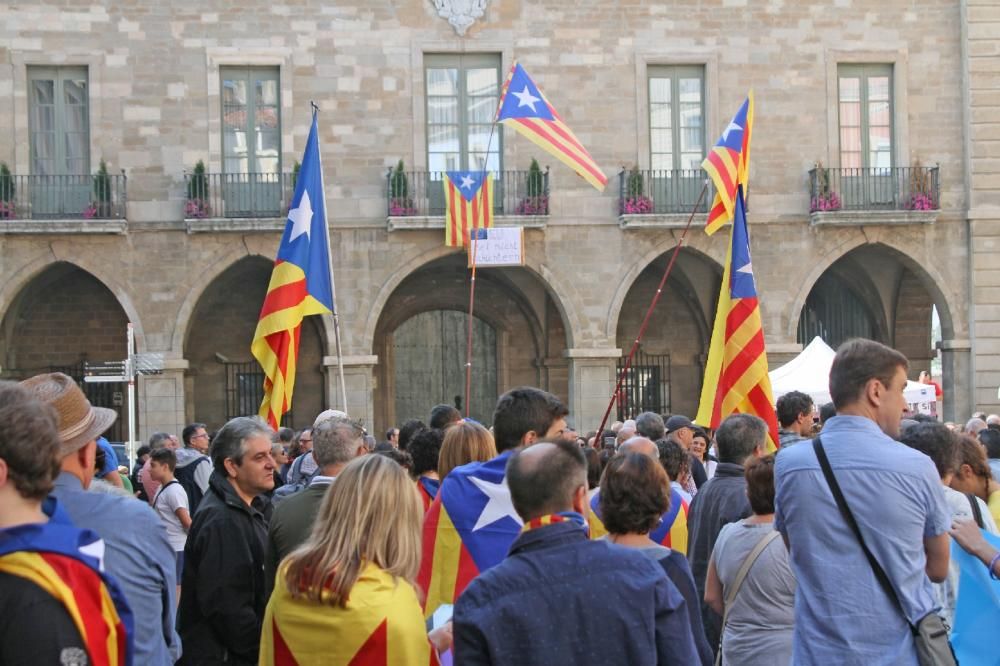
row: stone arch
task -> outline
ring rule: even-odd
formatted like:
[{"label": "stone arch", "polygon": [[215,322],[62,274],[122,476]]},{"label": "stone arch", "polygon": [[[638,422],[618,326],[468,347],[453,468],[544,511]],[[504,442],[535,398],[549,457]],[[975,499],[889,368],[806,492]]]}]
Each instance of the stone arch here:
[{"label": "stone arch", "polygon": [[[173,334],[171,338],[170,352],[179,358],[183,357],[183,351],[189,332],[195,307],[207,289],[222,275],[243,259],[250,257],[257,257],[273,263],[273,258],[251,251],[240,243],[237,248],[208,263],[206,270],[199,273],[196,282],[188,289],[178,310]],[[323,315],[321,319],[321,329],[326,354],[332,354],[334,335],[332,315]]]},{"label": "stone arch", "polygon": [[16,301],[33,281],[55,266],[62,264],[68,264],[89,274],[109,290],[132,324],[136,342],[137,351],[142,352],[147,350],[143,326],[138,310],[129,293],[119,281],[112,276],[100,263],[82,255],[77,255],[71,261],[52,256],[47,260],[32,260],[6,276],[0,288],[0,310],[5,318],[10,308],[16,305]]},{"label": "stone arch", "polygon": [[872,240],[865,236],[859,235],[845,240],[839,244],[832,247],[814,262],[811,269],[803,281],[791,304],[789,319],[787,323],[786,334],[792,340],[796,339],[799,322],[806,300],[821,276],[836,263],[854,251],[864,247],[882,247],[889,251],[907,268],[916,275],[936,306],[939,313],[944,340],[955,337],[955,321],[949,298],[941,286],[948,283],[932,263],[919,261],[906,249],[886,238]]},{"label": "stone arch", "polygon": [[[450,255],[457,254],[454,248],[442,245],[418,254],[402,265],[386,278],[372,302],[366,319],[359,348],[366,350],[373,350],[376,331],[384,309],[391,296],[406,278],[432,263]],[[576,308],[567,308],[569,290],[555,274],[544,264],[533,265],[529,256],[523,268],[537,277],[546,288],[563,321],[566,322],[567,346],[572,348],[574,340],[584,328]]]},{"label": "stone arch", "polygon": [[[228,264],[225,270],[216,272],[215,278],[202,291],[192,308],[183,342],[183,356],[190,363],[185,378],[186,413],[196,420],[217,427],[233,416],[256,414],[262,395],[263,373],[249,350],[271,274],[272,259],[256,254],[244,254],[242,258]],[[325,351],[321,322],[315,317],[307,317],[302,323],[296,373],[293,413],[283,424],[295,427],[306,425],[324,408],[325,372],[322,364]]]}]

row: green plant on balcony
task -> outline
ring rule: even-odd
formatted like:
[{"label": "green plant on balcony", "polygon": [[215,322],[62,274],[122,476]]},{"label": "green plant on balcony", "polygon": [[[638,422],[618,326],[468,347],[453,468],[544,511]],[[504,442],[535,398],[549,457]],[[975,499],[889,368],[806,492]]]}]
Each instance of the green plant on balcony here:
[{"label": "green plant on balcony", "polygon": [[932,210],[937,208],[934,196],[934,190],[931,171],[923,167],[918,159],[910,169],[909,188],[909,197],[905,205],[906,210]]},{"label": "green plant on balcony", "polygon": [[416,215],[417,211],[409,194],[408,183],[408,179],[404,169],[404,161],[400,159],[395,168],[390,172],[388,185],[389,187],[389,216],[409,216]]},{"label": "green plant on balcony", "polygon": [[823,167],[822,162],[817,162],[813,172],[813,192],[810,203],[810,213],[815,212],[823,212],[836,211],[842,209],[842,203],[838,194],[830,187],[829,169]]},{"label": "green plant on balcony", "polygon": [[645,214],[652,213],[654,209],[654,204],[653,199],[645,195],[645,184],[644,177],[638,166],[633,166],[626,178],[626,189],[624,201],[622,203],[622,212],[626,214]]},{"label": "green plant on balcony", "polygon": [[208,179],[203,161],[199,160],[195,166],[193,171],[189,177],[187,185],[187,199],[185,213],[185,218],[204,218],[210,215]]},{"label": "green plant on balcony", "polygon": [[301,163],[297,160],[295,160],[293,166],[291,176],[291,185],[293,192],[296,186],[298,178],[301,170]]},{"label": "green plant on balcony", "polygon": [[536,159],[532,158],[527,174],[525,191],[527,195],[521,199],[516,208],[516,213],[520,215],[547,215],[549,211],[549,204],[548,195],[545,189],[545,178]]},{"label": "green plant on balcony", "polygon": [[88,219],[97,218],[107,218],[111,217],[112,202],[112,190],[111,179],[105,161],[101,159],[97,173],[93,177],[93,198],[86,208],[83,212],[83,217]]},{"label": "green plant on balcony", "polygon": [[7,164],[5,163],[0,163],[0,219],[12,219],[15,215],[15,185],[14,178]]}]

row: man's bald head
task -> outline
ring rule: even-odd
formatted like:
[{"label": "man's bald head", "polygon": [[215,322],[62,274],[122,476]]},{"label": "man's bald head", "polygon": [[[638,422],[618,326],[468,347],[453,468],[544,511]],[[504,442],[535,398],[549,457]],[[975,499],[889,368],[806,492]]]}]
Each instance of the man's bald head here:
[{"label": "man's bald head", "polygon": [[585,456],[575,442],[556,441],[539,443],[529,447],[515,450],[508,461],[506,468],[506,478],[514,508],[525,522],[544,515],[573,510],[574,495],[579,487],[587,488],[587,465]]},{"label": "man's bald head", "polygon": [[980,418],[972,418],[965,424],[965,432],[974,436],[978,436],[979,431],[988,427],[986,421]]},{"label": "man's bald head", "polygon": [[649,456],[654,460],[658,460],[659,454],[657,445],[651,440],[645,437],[639,436],[634,436],[624,442],[619,449],[619,453],[625,454],[630,453],[637,453]]}]

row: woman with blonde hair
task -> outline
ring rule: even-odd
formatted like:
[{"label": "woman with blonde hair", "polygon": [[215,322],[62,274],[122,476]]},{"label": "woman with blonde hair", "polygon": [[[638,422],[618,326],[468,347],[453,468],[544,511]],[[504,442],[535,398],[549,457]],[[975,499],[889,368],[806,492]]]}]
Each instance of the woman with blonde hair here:
[{"label": "woman with blonde hair", "polygon": [[497,453],[493,436],[487,429],[478,423],[467,421],[462,421],[454,424],[446,430],[440,453],[438,465],[438,478],[443,481],[447,475],[455,468],[473,462],[485,462],[496,457]]},{"label": "woman with blonde hair", "polygon": [[419,664],[438,663],[436,650],[451,647],[451,625],[433,632],[429,639],[414,583],[421,557],[422,505],[412,481],[405,470],[386,456],[369,455],[358,458],[347,465],[327,492],[306,543],[282,561],[264,618],[259,664],[268,666],[359,663],[374,664]]}]

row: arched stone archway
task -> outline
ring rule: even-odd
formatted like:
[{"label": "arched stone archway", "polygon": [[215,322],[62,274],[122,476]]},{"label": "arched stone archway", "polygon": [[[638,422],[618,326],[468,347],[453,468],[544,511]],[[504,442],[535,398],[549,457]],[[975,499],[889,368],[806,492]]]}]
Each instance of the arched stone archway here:
[{"label": "arched stone archway", "polygon": [[[217,428],[233,416],[255,414],[260,406],[263,377],[259,366],[249,350],[272,271],[272,261],[259,256],[248,256],[229,265],[203,291],[194,306],[184,338],[183,353],[189,364],[185,380],[186,412],[193,420],[208,423],[210,428]],[[311,424],[313,417],[325,408],[323,359],[325,346],[322,334],[322,323],[319,317],[307,317],[302,325],[292,412],[282,425],[301,427]]]},{"label": "arched stone archway", "polygon": [[[463,395],[469,279],[464,253],[450,253],[423,265],[401,281],[384,301],[373,334],[373,351],[378,357],[374,403],[375,426],[381,431],[409,417],[427,419],[431,407],[438,403],[453,403],[455,396]],[[568,362],[563,356],[569,334],[559,306],[548,285],[533,271],[517,267],[480,269],[477,273],[475,308],[477,349],[474,344],[472,407],[479,412],[472,415],[488,423],[492,416],[492,405],[486,405],[504,390],[522,384],[539,386],[564,397],[568,392]],[[397,365],[415,372],[432,374],[435,379],[410,382],[396,372]],[[425,359],[399,359],[399,353],[413,354],[415,334],[427,338],[421,354]],[[407,330],[406,324],[426,313],[443,313],[427,319],[419,333]],[[435,386],[436,393],[413,398],[400,392],[427,391],[426,386]],[[407,337],[405,344],[398,344],[394,336],[401,333]],[[404,404],[412,413],[398,413]],[[434,365],[446,363],[447,371]],[[488,369],[493,362],[495,373]]]},{"label": "arched stone archway", "polygon": [[[687,414],[693,416],[696,411],[722,275],[722,266],[706,255],[685,247],[679,255],[650,320],[618,406],[620,416],[627,417],[646,410]],[[617,346],[627,355],[634,342],[670,257],[668,251],[649,261],[641,270],[635,270],[620,283],[613,310],[617,315],[614,332]]]},{"label": "arched stone archway", "polygon": [[114,409],[119,413],[119,417],[106,436],[113,441],[124,441],[127,430],[125,384],[84,384],[85,364],[124,360],[126,353],[126,329],[130,319],[122,305],[109,287],[88,271],[68,262],[55,262],[34,273],[28,280],[21,282],[21,290],[10,299],[0,327],[0,360],[3,378],[21,379],[40,373],[54,371],[64,372],[79,381],[93,404]]}]

